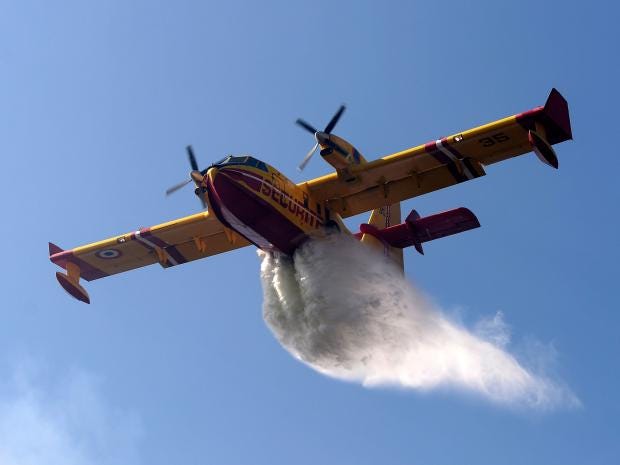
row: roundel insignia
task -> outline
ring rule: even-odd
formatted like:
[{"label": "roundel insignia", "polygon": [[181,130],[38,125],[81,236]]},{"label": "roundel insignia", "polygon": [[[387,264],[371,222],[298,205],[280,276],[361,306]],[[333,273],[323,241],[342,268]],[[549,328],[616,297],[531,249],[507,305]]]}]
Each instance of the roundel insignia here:
[{"label": "roundel insignia", "polygon": [[117,258],[122,254],[119,250],[111,248],[112,249],[106,249],[98,251],[95,255],[100,258],[105,259],[113,259]]}]

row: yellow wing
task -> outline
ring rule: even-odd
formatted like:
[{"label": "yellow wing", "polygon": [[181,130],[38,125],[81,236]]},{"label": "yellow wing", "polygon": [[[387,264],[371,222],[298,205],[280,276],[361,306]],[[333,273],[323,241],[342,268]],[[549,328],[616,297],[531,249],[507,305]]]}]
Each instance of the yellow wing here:
[{"label": "yellow wing", "polygon": [[567,101],[553,88],[544,106],[418,146],[363,164],[351,166],[352,182],[345,182],[338,179],[337,172],[301,184],[317,201],[324,202],[334,212],[347,217],[394,203],[485,175],[484,166],[533,151],[546,163],[557,168],[557,159],[551,145],[567,140],[572,139]]},{"label": "yellow wing", "polygon": [[50,242],[50,260],[67,271],[67,275],[57,273],[58,278],[65,289],[78,299],[88,301],[88,296],[78,283],[80,277],[90,281],[144,266],[157,263],[166,268],[249,245],[248,241],[223,225],[209,211],[196,214],[147,228],[141,229],[69,250],[63,250]]}]

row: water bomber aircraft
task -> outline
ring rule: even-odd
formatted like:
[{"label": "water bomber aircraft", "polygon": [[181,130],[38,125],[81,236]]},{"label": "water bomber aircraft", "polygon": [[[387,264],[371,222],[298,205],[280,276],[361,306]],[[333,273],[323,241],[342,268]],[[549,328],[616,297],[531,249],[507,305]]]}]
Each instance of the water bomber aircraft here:
[{"label": "water bomber aircraft", "polygon": [[[57,280],[68,293],[79,301],[90,303],[90,298],[80,280],[91,281],[152,264],[167,268],[251,245],[270,252],[293,255],[296,249],[310,238],[321,238],[335,231],[352,235],[366,245],[379,250],[403,269],[403,249],[411,246],[423,254],[423,243],[479,227],[478,219],[469,209],[460,208],[422,217],[413,209],[402,222],[399,202],[484,176],[486,166],[533,151],[543,163],[557,169],[559,165],[553,145],[573,139],[567,102],[556,89],[552,89],[545,105],[371,161],[366,160],[352,144],[332,132],[346,108],[341,106],[322,131],[301,119],[296,123],[312,134],[315,142],[298,169],[303,169],[318,149],[321,157],[336,170],[328,175],[296,184],[267,163],[250,156],[228,156],[204,169],[200,169],[191,146],[187,147],[191,171],[187,180],[167,190],[168,195],[191,183],[203,207],[199,213],[112,237],[101,241],[66,250],[49,242],[49,259],[65,271],[56,273]],[[368,223],[361,224],[358,232],[350,232],[342,219],[371,211]]]}]

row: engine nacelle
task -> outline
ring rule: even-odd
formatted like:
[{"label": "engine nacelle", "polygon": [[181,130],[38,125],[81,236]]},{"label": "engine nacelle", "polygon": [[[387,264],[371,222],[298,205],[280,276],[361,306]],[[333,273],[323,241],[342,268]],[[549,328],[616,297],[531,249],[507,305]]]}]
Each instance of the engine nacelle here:
[{"label": "engine nacelle", "polygon": [[335,168],[338,174],[339,178],[346,182],[352,182],[356,180],[356,175],[352,172],[351,167],[366,163],[365,159],[355,147],[344,139],[333,134],[317,133],[317,138],[321,148],[320,154],[327,162]]}]

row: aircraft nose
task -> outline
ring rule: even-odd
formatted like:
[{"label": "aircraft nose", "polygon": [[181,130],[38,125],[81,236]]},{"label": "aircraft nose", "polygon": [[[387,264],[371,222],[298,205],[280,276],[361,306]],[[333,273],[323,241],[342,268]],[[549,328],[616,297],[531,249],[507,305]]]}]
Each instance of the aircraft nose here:
[{"label": "aircraft nose", "polygon": [[213,179],[220,169],[217,165],[211,165],[213,166],[209,167],[205,176],[205,180],[210,178]]}]

